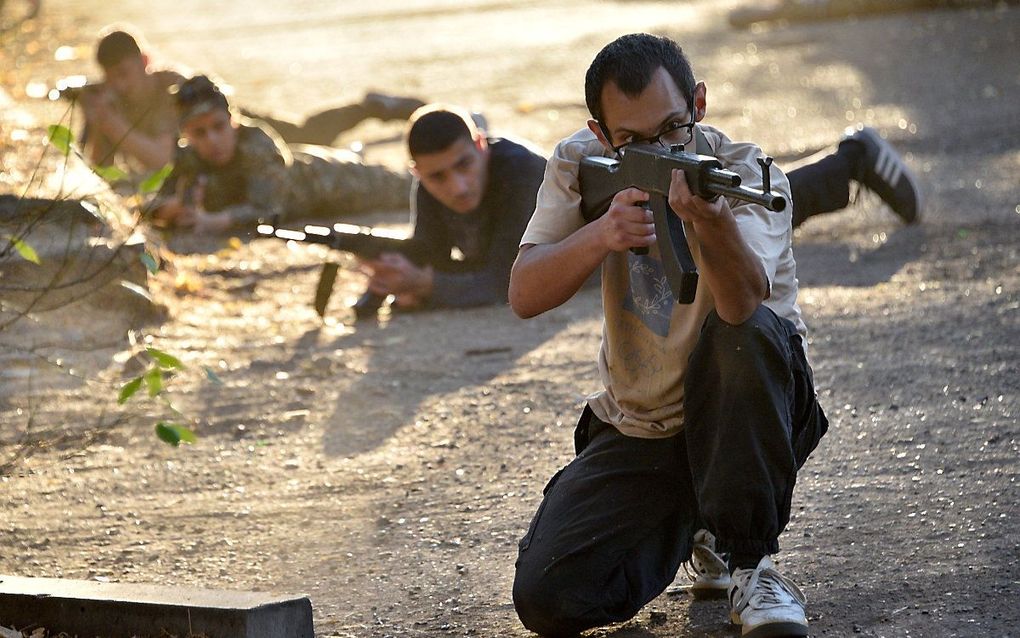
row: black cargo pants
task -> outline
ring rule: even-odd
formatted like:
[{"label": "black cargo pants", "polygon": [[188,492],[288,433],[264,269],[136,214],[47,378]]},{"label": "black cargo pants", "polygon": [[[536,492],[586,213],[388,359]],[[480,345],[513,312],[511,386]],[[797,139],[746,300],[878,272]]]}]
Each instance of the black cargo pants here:
[{"label": "black cargo pants", "polygon": [[713,312],[707,320],[689,362],[684,391],[685,426],[680,434],[663,440],[626,437],[585,409],[576,432],[577,456],[552,478],[527,533],[520,542],[513,592],[514,605],[525,627],[544,636],[569,636],[586,629],[629,619],[670,584],[682,562],[690,558],[693,533],[704,527],[716,534],[719,551],[768,554],[778,551],[778,537],[788,522],[796,473],[827,429],[827,419],[816,400],[811,372],[793,324],[761,306],[747,322],[736,327],[725,323]]}]

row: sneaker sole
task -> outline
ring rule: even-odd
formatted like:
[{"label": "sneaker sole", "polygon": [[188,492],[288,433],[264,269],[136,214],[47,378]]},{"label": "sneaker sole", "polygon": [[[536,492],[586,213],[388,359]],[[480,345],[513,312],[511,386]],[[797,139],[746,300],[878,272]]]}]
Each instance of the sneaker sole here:
[{"label": "sneaker sole", "polygon": [[880,165],[871,167],[877,174],[884,174],[887,181],[893,164],[897,166],[899,174],[898,179],[906,179],[911,186],[915,201],[915,207],[913,214],[901,213],[894,210],[892,211],[904,224],[909,225],[917,223],[920,218],[923,207],[923,197],[916,175],[909,167],[904,159],[892,159],[899,158],[899,154],[891,144],[872,129],[864,128],[857,133],[863,136],[868,136],[879,149],[880,156],[879,161]]},{"label": "sneaker sole", "polygon": [[749,631],[742,631],[741,638],[801,638],[809,636],[808,627],[798,623],[792,622],[786,622],[784,623],[772,623],[765,625],[761,625]]},{"label": "sneaker sole", "polygon": [[809,629],[807,625],[796,622],[780,622],[763,624],[750,629],[743,625],[739,616],[731,611],[730,617],[731,623],[742,627],[741,638],[800,638],[809,636]]}]

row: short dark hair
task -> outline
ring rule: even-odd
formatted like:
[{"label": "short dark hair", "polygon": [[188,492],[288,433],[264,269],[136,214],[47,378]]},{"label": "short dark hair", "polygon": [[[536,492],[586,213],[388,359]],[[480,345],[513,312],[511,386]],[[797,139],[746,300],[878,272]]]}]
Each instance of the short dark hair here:
[{"label": "short dark hair", "polygon": [[204,75],[198,75],[183,81],[170,90],[174,96],[180,124],[197,115],[218,109],[229,112],[229,104],[227,99],[216,84],[211,79]]},{"label": "short dark hair", "polygon": [[126,58],[134,56],[141,56],[141,51],[135,37],[122,30],[115,30],[102,37],[97,46],[96,55],[97,62],[105,69],[114,66]]},{"label": "short dark hair", "polygon": [[649,84],[655,72],[661,67],[668,72],[687,101],[688,106],[692,108],[695,79],[690,63],[679,45],[669,38],[641,33],[622,36],[607,45],[598,53],[587,71],[585,81],[585,96],[587,108],[593,119],[601,121],[603,116],[601,101],[603,89],[608,82],[612,82],[628,97],[637,98]]},{"label": "short dark hair", "polygon": [[474,140],[478,134],[478,130],[470,115],[458,108],[449,105],[431,104],[418,109],[410,116],[407,137],[408,152],[412,158],[422,155],[440,152],[447,149],[460,139]]}]

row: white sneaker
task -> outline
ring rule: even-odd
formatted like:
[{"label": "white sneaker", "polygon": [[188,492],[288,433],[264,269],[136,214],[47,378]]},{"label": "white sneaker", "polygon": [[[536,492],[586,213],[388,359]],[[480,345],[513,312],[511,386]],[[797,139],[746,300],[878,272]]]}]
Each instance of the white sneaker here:
[{"label": "white sneaker", "polygon": [[801,637],[808,635],[808,623],[804,612],[805,596],[793,582],[780,574],[769,557],[765,555],[755,569],[736,569],[732,576],[733,583],[729,592],[731,607],[731,622],[742,626],[741,636],[745,638],[766,638],[794,636]]},{"label": "white sneaker", "polygon": [[732,583],[726,560],[715,552],[715,536],[703,528],[694,535],[691,559],[682,565],[684,576],[678,574],[675,580],[666,590],[666,594],[676,594],[688,591],[697,599],[724,598]]}]

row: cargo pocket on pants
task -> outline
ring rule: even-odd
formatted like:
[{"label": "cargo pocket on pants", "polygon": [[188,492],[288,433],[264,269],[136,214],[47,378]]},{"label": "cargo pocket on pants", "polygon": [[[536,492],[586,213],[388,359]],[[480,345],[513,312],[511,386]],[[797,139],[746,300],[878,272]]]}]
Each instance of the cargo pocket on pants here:
[{"label": "cargo pocket on pants", "polygon": [[523,552],[529,547],[536,528],[546,507],[548,498],[547,497],[549,491],[559,479],[565,469],[565,467],[557,471],[547,483],[543,490],[543,499],[524,536],[519,542],[519,551]]}]

